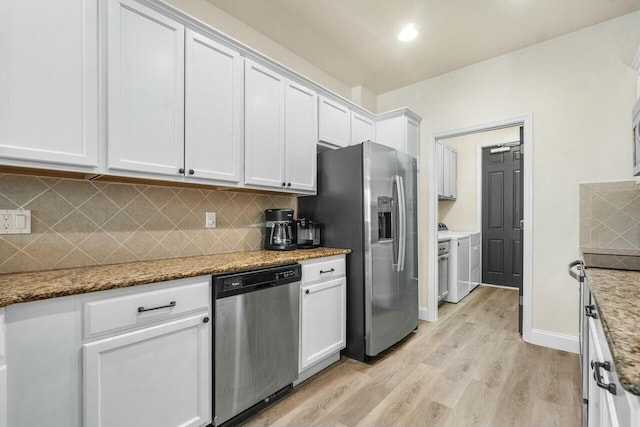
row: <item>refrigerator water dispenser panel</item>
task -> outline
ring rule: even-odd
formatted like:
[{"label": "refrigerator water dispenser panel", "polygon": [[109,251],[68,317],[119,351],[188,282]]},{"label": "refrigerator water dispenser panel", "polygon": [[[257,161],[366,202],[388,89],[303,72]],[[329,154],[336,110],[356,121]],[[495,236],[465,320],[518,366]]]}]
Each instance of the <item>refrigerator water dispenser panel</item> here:
[{"label": "refrigerator water dispenser panel", "polygon": [[378,204],[378,241],[391,240],[392,238],[392,210],[393,200],[391,197],[381,196],[377,198]]}]

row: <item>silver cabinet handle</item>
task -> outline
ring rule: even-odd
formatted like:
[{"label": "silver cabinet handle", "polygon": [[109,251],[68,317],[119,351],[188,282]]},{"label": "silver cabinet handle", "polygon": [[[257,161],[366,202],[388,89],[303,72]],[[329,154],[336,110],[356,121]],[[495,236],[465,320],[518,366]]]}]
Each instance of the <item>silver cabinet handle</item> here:
[{"label": "silver cabinet handle", "polygon": [[146,312],[160,309],[167,308],[175,307],[176,306],[176,302],[175,301],[171,301],[170,303],[166,305],[149,308],[146,308],[142,306],[138,307],[137,312],[138,310],[138,313]]},{"label": "silver cabinet handle", "polygon": [[335,268],[332,268],[328,270],[320,270],[320,272],[318,273],[323,274],[335,272]]}]

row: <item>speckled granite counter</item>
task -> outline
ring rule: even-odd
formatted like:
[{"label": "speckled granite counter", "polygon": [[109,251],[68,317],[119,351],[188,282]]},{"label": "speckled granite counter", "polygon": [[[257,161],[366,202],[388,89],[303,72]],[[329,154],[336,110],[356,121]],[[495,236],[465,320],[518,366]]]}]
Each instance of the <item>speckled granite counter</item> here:
[{"label": "speckled granite counter", "polygon": [[201,256],[126,263],[89,267],[63,269],[0,275],[0,308],[12,304],[85,293],[133,286],[183,278],[245,270],[297,262],[303,260],[350,253],[349,249],[317,248],[316,249],[287,251],[250,251]]},{"label": "speckled granite counter", "polygon": [[640,272],[595,268],[587,268],[587,277],[602,323],[605,335],[614,360],[615,369],[623,387],[632,393],[640,395]]}]

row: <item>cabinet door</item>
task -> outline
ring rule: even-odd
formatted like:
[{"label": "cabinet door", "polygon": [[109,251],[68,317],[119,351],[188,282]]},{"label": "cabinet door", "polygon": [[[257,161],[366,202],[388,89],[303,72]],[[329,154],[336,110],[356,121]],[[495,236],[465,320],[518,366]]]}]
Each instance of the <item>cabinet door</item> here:
[{"label": "cabinet door", "polygon": [[144,426],[201,426],[211,421],[211,322],[203,323],[207,313],[112,337],[83,345],[85,425],[99,427]]},{"label": "cabinet door", "polygon": [[179,23],[132,0],[110,0],[108,19],[108,164],[109,169],[135,171],[176,176],[184,165],[184,27]]},{"label": "cabinet door", "polygon": [[345,147],[349,145],[351,139],[350,130],[350,111],[347,107],[322,96],[319,96],[319,121],[318,140],[332,145],[338,147]]},{"label": "cabinet door", "polygon": [[453,199],[457,199],[457,151],[453,149],[450,149],[449,160],[449,196]]},{"label": "cabinet door", "polygon": [[376,141],[375,123],[373,120],[354,112],[351,112],[351,137],[350,144],[352,145],[359,144],[365,141]]},{"label": "cabinet door", "polygon": [[318,116],[317,111],[317,95],[314,91],[293,82],[288,81],[286,85],[285,124],[285,179],[289,189],[313,192],[316,187],[316,166],[317,162],[316,145]]},{"label": "cabinet door", "polygon": [[286,185],[284,178],[284,123],[285,79],[277,73],[250,60],[245,60],[245,183],[263,186],[281,188]]},{"label": "cabinet door", "polygon": [[299,368],[300,372],[329,355],[345,347],[346,321],[346,278],[337,279],[313,285],[303,285],[301,289],[300,322],[300,357]]},{"label": "cabinet door", "polygon": [[437,142],[436,150],[437,174],[438,196],[443,198],[444,194],[444,146],[442,142]]},{"label": "cabinet door", "polygon": [[98,27],[97,0],[37,1],[21,1],[1,0],[0,5],[0,102],[0,158],[72,165],[92,168],[98,165]]},{"label": "cabinet door", "polygon": [[451,151],[450,147],[443,143],[443,161],[442,165],[443,177],[443,197],[450,198],[451,191],[450,180],[451,174],[450,170],[451,164]]},{"label": "cabinet door", "polygon": [[242,166],[242,130],[243,60],[239,53],[219,44],[191,30],[186,30],[185,93],[185,168],[188,176],[205,179],[235,183],[240,182]]},{"label": "cabinet door", "polygon": [[406,152],[406,118],[402,116],[398,117],[394,117],[376,122],[376,142],[395,149],[402,152]]}]

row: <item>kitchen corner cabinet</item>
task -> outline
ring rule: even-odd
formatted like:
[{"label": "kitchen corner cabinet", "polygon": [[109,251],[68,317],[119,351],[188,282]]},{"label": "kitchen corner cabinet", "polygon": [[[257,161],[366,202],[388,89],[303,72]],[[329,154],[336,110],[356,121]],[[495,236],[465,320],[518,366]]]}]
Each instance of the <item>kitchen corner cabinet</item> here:
[{"label": "kitchen corner cabinet", "polygon": [[98,164],[99,139],[98,38],[98,0],[70,0],[62,2],[42,1],[18,1],[2,0],[0,4],[0,57],[3,61],[0,70],[0,163],[21,166],[82,171],[96,171]]},{"label": "kitchen corner cabinet", "polygon": [[315,172],[316,168],[317,94],[313,91],[287,79],[275,71],[250,60],[245,60],[245,184],[282,190],[311,193],[315,192],[316,184]]},{"label": "kitchen corner cabinet", "polygon": [[318,96],[318,141],[328,145],[333,148],[347,147],[352,143],[351,130],[351,113],[348,107],[323,96]]},{"label": "kitchen corner cabinet", "polygon": [[110,0],[108,10],[108,170],[167,176],[175,179],[206,180],[228,184],[239,184],[242,174],[242,127],[243,59],[240,54],[194,31],[187,29],[179,22],[157,11],[131,0]]},{"label": "kitchen corner cabinet", "polygon": [[457,151],[448,145],[441,142],[437,142],[437,178],[438,198],[442,200],[453,200],[457,199]]},{"label": "kitchen corner cabinet", "polygon": [[345,256],[342,255],[300,262],[302,266],[302,279],[300,299],[300,344],[299,373],[303,372],[310,367],[344,348],[346,344],[346,293]]},{"label": "kitchen corner cabinet", "polygon": [[351,110],[351,136],[350,145],[355,145],[367,141],[376,141],[375,123],[374,119],[355,112]]},{"label": "kitchen corner cabinet", "polygon": [[380,115],[376,124],[376,141],[381,144],[385,145],[408,154],[416,158],[418,157],[419,134],[420,119],[407,109],[401,109]]},{"label": "kitchen corner cabinet", "polygon": [[46,424],[53,427],[181,426],[205,426],[211,422],[211,290],[210,276],[179,280],[13,305],[6,308],[8,385],[8,426],[28,426]]}]

